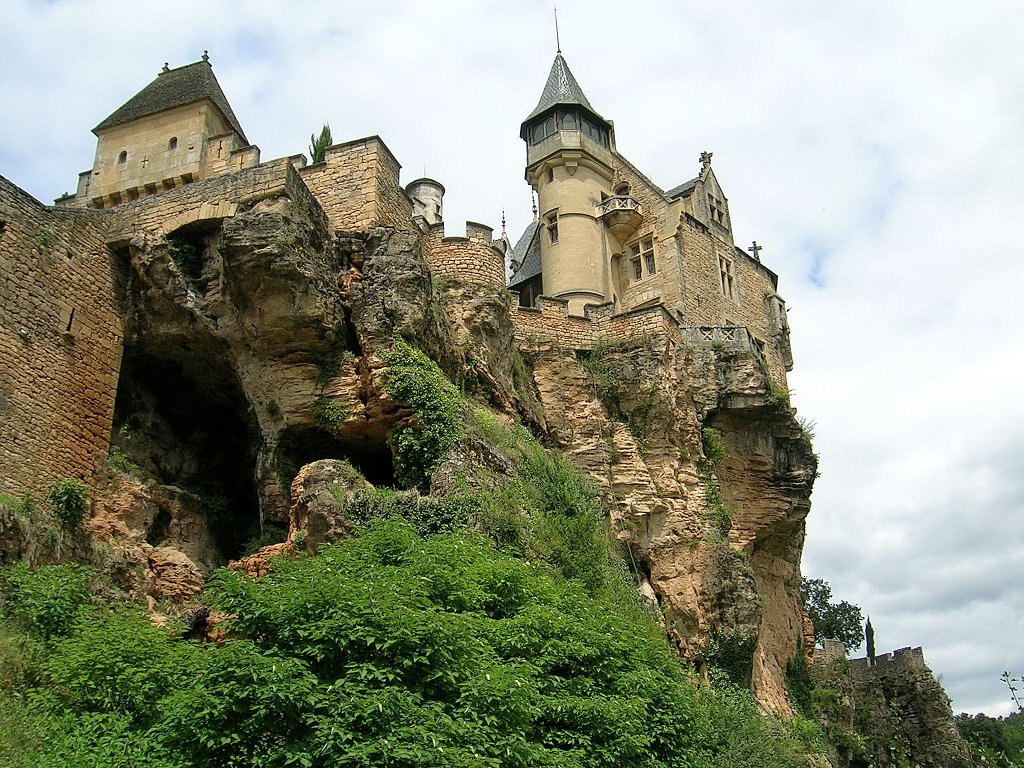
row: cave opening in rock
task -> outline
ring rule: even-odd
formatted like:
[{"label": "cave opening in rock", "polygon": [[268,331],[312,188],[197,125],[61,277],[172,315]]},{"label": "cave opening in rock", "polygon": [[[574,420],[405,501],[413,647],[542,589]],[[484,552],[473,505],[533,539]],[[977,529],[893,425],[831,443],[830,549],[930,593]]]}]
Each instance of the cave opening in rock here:
[{"label": "cave opening in rock", "polygon": [[384,438],[366,434],[339,438],[319,429],[296,429],[287,429],[282,435],[279,450],[279,464],[291,478],[303,465],[322,459],[332,459],[347,460],[375,487],[395,487],[393,455]]},{"label": "cave opening in rock", "polygon": [[[127,456],[144,477],[189,491],[201,498],[207,526],[223,557],[236,558],[242,553],[245,543],[260,532],[259,505],[255,485],[256,451],[258,430],[238,380],[222,351],[215,344],[206,344],[195,338],[178,337],[142,346],[129,346],[124,353],[115,405],[113,446]],[[162,532],[150,530],[147,539],[159,538]],[[155,526],[166,528],[170,521],[157,520]]]}]

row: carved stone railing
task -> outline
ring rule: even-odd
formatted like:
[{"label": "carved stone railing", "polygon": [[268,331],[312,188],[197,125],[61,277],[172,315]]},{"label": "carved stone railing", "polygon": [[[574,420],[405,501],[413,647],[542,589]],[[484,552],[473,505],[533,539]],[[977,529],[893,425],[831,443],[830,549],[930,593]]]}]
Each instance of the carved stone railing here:
[{"label": "carved stone railing", "polygon": [[691,343],[696,346],[711,347],[721,347],[746,350],[751,351],[762,364],[767,364],[763,351],[760,346],[756,343],[746,327],[742,326],[691,326],[686,329]]},{"label": "carved stone railing", "polygon": [[634,198],[628,195],[617,195],[603,199],[597,207],[597,215],[605,224],[616,238],[621,241],[629,239],[638,229],[643,219],[643,211],[639,202]]}]

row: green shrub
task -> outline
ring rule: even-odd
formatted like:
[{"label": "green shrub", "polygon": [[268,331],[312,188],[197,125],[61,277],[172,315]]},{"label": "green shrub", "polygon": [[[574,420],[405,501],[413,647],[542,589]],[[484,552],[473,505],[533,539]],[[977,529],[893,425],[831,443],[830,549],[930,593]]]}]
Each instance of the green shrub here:
[{"label": "green shrub", "polygon": [[41,566],[33,569],[19,562],[0,575],[0,585],[3,597],[2,616],[24,633],[47,639],[67,634],[79,619],[88,604],[90,597],[88,585],[94,574],[93,570],[78,564],[65,564]]},{"label": "green shrub", "polygon": [[384,387],[392,397],[410,407],[415,412],[415,423],[392,430],[388,441],[396,447],[396,479],[407,487],[421,486],[445,457],[460,435],[459,414],[460,400],[458,391],[430,358],[400,337],[395,336],[393,348],[382,355],[389,368],[384,373]]},{"label": "green shrub", "polygon": [[701,436],[706,465],[712,468],[722,463],[728,456],[728,452],[722,440],[720,432],[712,427],[706,426],[701,429]]},{"label": "green shrub", "polygon": [[73,531],[81,522],[90,505],[89,490],[88,486],[80,480],[65,477],[54,481],[49,487],[46,498],[55,516],[65,528]]},{"label": "green shrub", "polygon": [[197,279],[201,276],[203,265],[201,250],[194,244],[182,238],[166,237],[166,243],[168,252],[172,260],[179,268],[183,274],[192,279]]},{"label": "green shrub", "polygon": [[311,416],[320,426],[329,431],[333,432],[341,427],[348,415],[348,410],[344,403],[332,398],[321,397],[316,400],[311,409]]}]

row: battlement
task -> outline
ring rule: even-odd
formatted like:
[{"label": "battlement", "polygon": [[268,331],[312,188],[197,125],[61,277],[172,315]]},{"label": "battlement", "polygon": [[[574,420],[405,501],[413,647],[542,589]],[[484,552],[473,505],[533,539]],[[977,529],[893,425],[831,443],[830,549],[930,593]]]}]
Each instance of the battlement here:
[{"label": "battlement", "polygon": [[882,677],[894,674],[905,675],[909,673],[916,675],[923,673],[930,676],[931,672],[926,665],[921,647],[905,647],[886,654],[876,655],[873,663],[866,657],[854,659],[849,661],[855,679],[863,679],[875,677]]},{"label": "battlement", "polygon": [[409,197],[399,184],[400,164],[379,136],[371,136],[334,145],[328,148],[323,162],[299,168],[299,176],[325,212],[331,229],[350,231],[363,231],[374,225],[383,225],[405,230],[412,230],[413,205]]},{"label": "battlement", "polygon": [[467,220],[465,237],[445,237],[443,222],[431,225],[421,240],[422,252],[432,272],[436,277],[457,282],[467,282],[490,286],[499,290],[505,290],[505,267],[504,254],[493,239],[493,228]]}]

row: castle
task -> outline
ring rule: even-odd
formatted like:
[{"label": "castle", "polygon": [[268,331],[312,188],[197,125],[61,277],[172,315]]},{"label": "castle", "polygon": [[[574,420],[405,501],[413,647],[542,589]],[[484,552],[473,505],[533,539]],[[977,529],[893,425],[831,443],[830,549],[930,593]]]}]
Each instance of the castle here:
[{"label": "castle", "polygon": [[710,152],[702,153],[698,176],[665,192],[618,152],[614,125],[593,108],[559,51],[538,103],[519,128],[526,145],[526,179],[536,193],[535,218],[513,247],[489,227],[467,221],[465,237],[444,236],[442,184],[427,178],[399,185],[399,163],[377,135],[328,147],[324,161],[310,164],[302,154],[263,162],[258,147],[249,142],[214,74],[209,58],[159,73],[154,80],[94,128],[98,143],[92,169],[80,174],[76,192],[45,206],[0,176],[0,353],[6,362],[0,374],[0,492],[41,492],[56,476],[90,478],[109,448],[124,345],[124,264],[135,237],[190,239],[266,199],[281,195],[313,212],[328,233],[363,232],[378,225],[415,234],[434,278],[509,290],[509,311],[518,344],[556,343],[566,349],[591,350],[604,341],[645,334],[662,334],[675,342],[753,351],[773,383],[782,389],[792,364],[785,304],[777,292],[777,276],[760,261],[757,243],[747,250],[735,246],[727,199],[713,171]]}]

